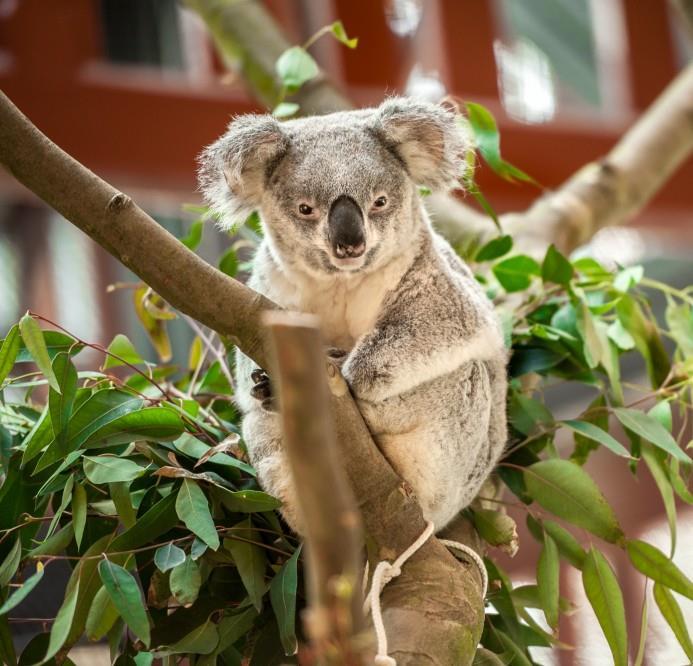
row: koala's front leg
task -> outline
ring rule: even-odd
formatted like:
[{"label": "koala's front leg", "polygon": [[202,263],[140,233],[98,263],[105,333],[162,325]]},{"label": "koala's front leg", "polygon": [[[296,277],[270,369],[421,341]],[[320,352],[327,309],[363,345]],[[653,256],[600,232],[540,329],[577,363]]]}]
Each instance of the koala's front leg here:
[{"label": "koala's front leg", "polygon": [[257,368],[251,372],[251,378],[254,384],[250,391],[252,397],[259,401],[263,409],[270,412],[278,412],[276,400],[273,394],[271,383],[269,377],[262,368]]}]

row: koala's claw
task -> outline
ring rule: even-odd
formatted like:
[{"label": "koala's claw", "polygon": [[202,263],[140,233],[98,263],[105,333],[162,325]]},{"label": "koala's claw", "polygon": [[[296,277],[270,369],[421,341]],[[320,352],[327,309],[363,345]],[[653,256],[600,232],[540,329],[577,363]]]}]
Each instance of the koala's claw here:
[{"label": "koala's claw", "polygon": [[263,369],[257,368],[251,374],[251,378],[254,384],[250,392],[252,397],[260,401],[262,408],[273,413],[277,411],[276,402],[272,392],[271,384],[268,376]]}]

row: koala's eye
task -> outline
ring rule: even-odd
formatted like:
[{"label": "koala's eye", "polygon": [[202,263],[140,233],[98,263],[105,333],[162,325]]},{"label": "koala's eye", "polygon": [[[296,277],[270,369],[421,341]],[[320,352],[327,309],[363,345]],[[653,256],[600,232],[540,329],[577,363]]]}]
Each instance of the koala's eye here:
[{"label": "koala's eye", "polygon": [[375,200],[372,205],[372,209],[376,210],[385,208],[387,205],[388,201],[386,196],[382,195],[375,199]]},{"label": "koala's eye", "polygon": [[298,206],[298,210],[301,215],[306,216],[310,216],[314,213],[314,208],[306,204],[303,203]]}]

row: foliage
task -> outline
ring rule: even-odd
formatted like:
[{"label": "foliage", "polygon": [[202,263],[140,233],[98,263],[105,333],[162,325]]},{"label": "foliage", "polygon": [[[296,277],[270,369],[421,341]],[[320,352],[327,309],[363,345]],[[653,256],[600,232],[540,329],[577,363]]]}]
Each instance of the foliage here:
[{"label": "foliage", "polygon": [[[63,559],[72,567],[64,601],[49,630],[28,645],[20,663],[34,663],[61,655],[83,635],[94,641],[106,637],[117,664],[150,663],[153,656],[188,655],[197,666],[292,663],[301,638],[296,616],[303,603],[300,546],[275,513],[279,503],[259,488],[239,436],[239,417],[233,402],[232,352],[219,337],[191,322],[195,335],[184,367],[169,365],[173,352],[166,325],[178,315],[144,284],[133,289],[135,310],[161,360],[149,363],[123,334],[104,347],[81,339],[31,312],[8,331],[0,347],[0,661],[17,665],[8,630],[13,612],[26,596],[40,593],[44,571]],[[542,260],[513,253],[513,238],[501,233],[467,258],[490,297],[496,300],[511,350],[509,401],[510,439],[498,471],[541,545],[536,584],[514,588],[506,573],[489,557],[489,603],[479,659],[489,663],[532,663],[531,646],[567,647],[557,637],[560,614],[573,610],[560,591],[560,561],[581,571],[585,591],[618,664],[627,662],[629,640],[620,584],[600,547],[601,541],[623,549],[633,567],[654,582],[654,599],[689,657],[693,646],[675,594],[693,598],[693,585],[671,560],[676,545],[676,497],[691,505],[689,446],[672,424],[690,417],[693,365],[693,295],[647,279],[639,266],[609,270],[590,257],[569,259],[550,246]],[[602,446],[638,475],[651,474],[661,492],[671,531],[670,554],[623,533],[616,513],[583,464]],[[287,116],[299,109],[283,98],[317,73],[306,50],[320,35],[330,33],[353,49],[341,24],[331,24],[303,46],[288,50],[276,65],[285,87],[274,115]],[[469,104],[467,118],[483,159],[504,178],[529,179],[501,158],[496,122],[482,106]],[[488,544],[514,554],[518,546],[516,525],[504,511],[476,505],[467,512]],[[555,419],[545,397],[557,383],[591,388],[594,398],[587,408],[568,419]],[[649,387],[634,386],[621,381],[622,358],[639,356],[648,374]],[[238,241],[219,260],[219,268],[231,276],[248,267],[237,258]],[[198,248],[207,211],[197,208],[200,217],[182,240],[192,250]],[[653,289],[667,300],[665,322],[656,321],[648,300]],[[240,231],[243,245],[257,241],[259,231],[257,215]],[[86,350],[102,355],[98,369],[85,370],[78,357]],[[569,453],[555,443],[559,431],[572,433],[575,448]],[[473,194],[474,153],[463,179]],[[542,609],[548,631],[529,612]]]}]

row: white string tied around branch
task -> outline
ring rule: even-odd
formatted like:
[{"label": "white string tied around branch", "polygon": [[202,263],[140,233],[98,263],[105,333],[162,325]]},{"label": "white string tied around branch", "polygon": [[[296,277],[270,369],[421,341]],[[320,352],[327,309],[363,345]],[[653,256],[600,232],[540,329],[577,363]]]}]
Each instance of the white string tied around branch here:
[{"label": "white string tied around branch", "polygon": [[[396,660],[388,655],[387,637],[382,617],[382,613],[380,605],[380,596],[385,585],[401,574],[401,568],[408,559],[422,547],[434,532],[434,524],[429,521],[424,531],[411,546],[410,546],[392,563],[385,560],[379,562],[374,571],[370,590],[364,601],[364,615],[371,611],[377,642],[377,654],[374,661],[375,666],[397,666]],[[441,539],[440,542],[447,547],[464,553],[471,558],[478,569],[482,580],[482,600],[487,595],[488,577],[482,558],[470,547],[464,544],[450,540]],[[367,582],[368,572],[366,567],[364,586]]]}]

